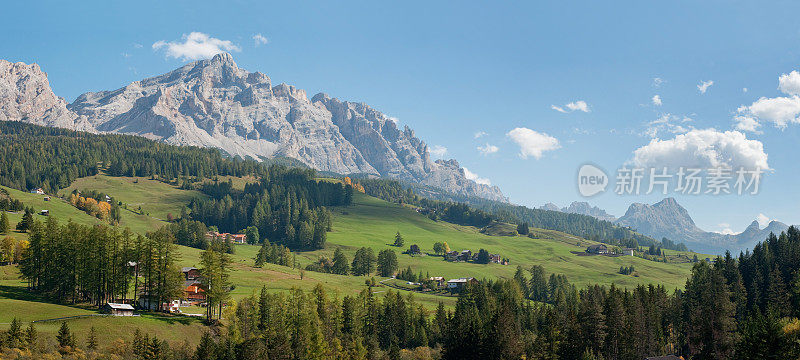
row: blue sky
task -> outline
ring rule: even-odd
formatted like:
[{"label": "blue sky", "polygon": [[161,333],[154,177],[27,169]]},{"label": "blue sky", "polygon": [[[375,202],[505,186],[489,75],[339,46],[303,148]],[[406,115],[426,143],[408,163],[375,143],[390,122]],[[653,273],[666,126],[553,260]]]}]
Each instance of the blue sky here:
[{"label": "blue sky", "polygon": [[[325,92],[342,99],[365,102],[409,126],[433,148],[446,149],[445,158],[454,157],[474,174],[500,187],[514,202],[535,207],[550,201],[562,206],[581,198],[575,185],[578,166],[590,161],[612,172],[627,162],[667,160],[673,163],[702,163],[702,156],[678,149],[682,146],[718,155],[718,160],[742,164],[767,163],[771,170],[763,177],[758,196],[675,196],[704,230],[741,232],[756,216],[800,224],[798,146],[800,103],[800,74],[790,73],[800,69],[800,27],[795,19],[800,5],[786,1],[772,3],[725,1],[682,2],[551,2],[535,4],[468,2],[263,2],[233,1],[223,4],[202,1],[74,2],[63,4],[53,1],[36,4],[6,3],[7,16],[1,24],[0,59],[37,63],[47,72],[54,91],[71,102],[82,92],[113,89],[142,78],[168,72],[189,60],[168,57],[168,46],[153,48],[158,41],[181,43],[189,33],[197,31],[236,47],[230,50],[240,67],[268,74],[274,83],[287,82],[313,93]],[[657,202],[663,195],[621,196],[608,192],[587,200],[620,217],[631,202]],[[257,33],[269,41],[257,43],[253,38]],[[697,85],[714,81],[701,92]],[[656,137],[658,146],[646,147]],[[786,75],[779,90],[779,76]]]}]

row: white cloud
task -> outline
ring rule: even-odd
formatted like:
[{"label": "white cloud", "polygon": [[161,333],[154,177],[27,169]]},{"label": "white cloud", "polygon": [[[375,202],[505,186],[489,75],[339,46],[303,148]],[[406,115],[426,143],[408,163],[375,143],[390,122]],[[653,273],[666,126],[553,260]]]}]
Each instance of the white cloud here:
[{"label": "white cloud", "polygon": [[122,52],[124,53],[121,53],[122,57],[126,58],[130,58],[132,56],[128,53],[126,52]]},{"label": "white cloud", "polygon": [[482,178],[478,175],[470,171],[465,167],[461,167],[464,171],[464,176],[468,179],[474,181],[479,184],[487,185],[491,186],[491,182],[490,180],[486,178]]},{"label": "white cloud", "polygon": [[713,85],[714,83],[714,81],[710,80],[706,81],[700,81],[702,82],[698,85],[697,86],[698,89],[701,94],[705,94],[709,87]]},{"label": "white cloud", "polygon": [[398,125],[400,121],[399,118],[391,116],[387,116],[387,119],[391,121],[396,125]]},{"label": "white cloud", "polygon": [[487,155],[495,153],[499,151],[499,149],[497,146],[491,145],[488,143],[486,143],[485,146],[478,146],[477,148],[483,155]]},{"label": "white cloud", "polygon": [[782,74],[779,78],[779,87],[780,91],[786,94],[793,95],[800,95],[800,73],[797,71],[792,71],[788,74]]},{"label": "white cloud", "polygon": [[474,139],[477,139],[487,135],[489,134],[483,131],[476,131],[474,135]]},{"label": "white cloud", "polygon": [[558,149],[561,147],[558,139],[545,133],[540,133],[527,128],[522,127],[520,128],[516,128],[508,132],[506,135],[520,147],[519,157],[526,159],[531,156],[538,160],[542,157],[544,152]]},{"label": "white cloud", "polygon": [[258,45],[263,45],[268,43],[268,39],[265,37],[260,33],[253,35],[252,38],[254,41],[256,47],[260,46]]},{"label": "white cloud", "polygon": [[430,154],[434,156],[434,158],[441,159],[447,154],[448,150],[447,148],[441,145],[433,145],[429,150]]},{"label": "white cloud", "polygon": [[680,124],[693,121],[692,119],[685,116],[683,117],[677,116],[670,113],[664,113],[657,119],[647,123],[647,127],[642,135],[652,138],[658,137],[659,133],[664,132],[671,134],[677,134],[684,133],[694,128],[691,126],[686,127]]},{"label": "white cloud", "polygon": [[762,228],[768,225],[771,220],[771,219],[762,213],[759,213],[755,220],[758,222],[760,227]]},{"label": "white cloud", "polygon": [[139,43],[135,43],[134,42],[133,47],[138,49],[143,48],[143,45]]},{"label": "white cloud", "polygon": [[738,130],[752,132],[758,134],[763,133],[758,129],[761,125],[757,120],[750,116],[737,116],[733,118],[736,123],[735,128]]},{"label": "white cloud", "polygon": [[730,228],[730,224],[725,223],[721,223],[717,225],[722,229],[714,232],[725,235],[733,235],[738,234]]},{"label": "white cloud", "polygon": [[748,92],[748,88],[747,87],[743,87],[742,90],[745,94],[746,93]]},{"label": "white cloud", "polygon": [[210,58],[219,53],[231,51],[241,51],[241,49],[230,41],[226,40],[221,40],[200,32],[191,32],[190,34],[182,36],[182,41],[174,42],[169,42],[162,40],[155,42],[151,47],[156,51],[164,49],[167,57],[178,58],[184,61]]},{"label": "white cloud", "polygon": [[763,120],[771,122],[777,127],[781,129],[785,129],[789,123],[800,123],[800,118],[797,117],[800,115],[800,96],[794,96],[788,97],[780,97],[770,98],[762,97],[748,106],[742,106],[738,108],[738,112],[743,115],[749,116],[756,120]]},{"label": "white cloud", "polygon": [[744,106],[740,106],[737,110],[739,115],[735,116],[736,128],[747,131],[755,131],[761,125],[760,121],[765,121],[773,123],[776,128],[785,129],[789,124],[800,123],[800,72],[796,71],[792,71],[787,74],[783,74],[779,76],[779,90],[789,96],[780,96],[771,98],[761,97],[750,105]]},{"label": "white cloud", "polygon": [[652,86],[657,88],[661,86],[662,84],[666,82],[665,80],[659,77],[655,77],[652,82]]},{"label": "white cloud", "polygon": [[581,111],[587,113],[591,111],[587,103],[581,99],[577,101],[571,102],[566,104],[562,107],[554,105],[551,105],[551,109],[564,113],[576,111]]},{"label": "white cloud", "polygon": [[661,106],[662,104],[662,100],[660,96],[661,95],[654,95],[651,100],[653,105],[657,106]]},{"label": "white cloud", "polygon": [[744,133],[737,131],[729,131],[721,132],[713,129],[694,129],[684,134],[680,134],[669,140],[652,139],[650,143],[635,150],[632,162],[635,166],[646,167],[665,167],[676,169],[680,167],[704,169],[718,167],[729,167],[735,169],[742,167],[750,169],[760,168],[765,170],[769,169],[768,162],[768,155],[764,152],[763,145],[760,141],[747,139]]}]

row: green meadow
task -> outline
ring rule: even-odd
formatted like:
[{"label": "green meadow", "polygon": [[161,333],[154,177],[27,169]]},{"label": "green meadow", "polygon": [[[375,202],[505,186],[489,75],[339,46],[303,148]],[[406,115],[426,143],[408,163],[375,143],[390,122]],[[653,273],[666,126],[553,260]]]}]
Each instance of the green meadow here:
[{"label": "green meadow", "polygon": [[[669,291],[682,288],[691,269],[691,264],[660,263],[630,256],[587,256],[582,252],[593,242],[571,235],[549,230],[533,229],[536,239],[520,236],[491,236],[483,233],[477,228],[433,221],[415,211],[413,207],[390,203],[362,194],[355,194],[353,205],[333,208],[333,232],[328,232],[326,249],[296,253],[296,268],[268,264],[262,268],[254,268],[254,258],[259,249],[258,245],[236,245],[231,276],[232,287],[231,298],[234,302],[258,293],[264,285],[273,293],[294,288],[310,289],[319,284],[334,296],[354,295],[366,288],[364,283],[370,277],[344,276],[300,270],[321,256],[332,257],[335,248],[341,248],[350,260],[358,247],[372,247],[376,254],[383,249],[396,251],[400,269],[410,266],[414,271],[447,278],[470,277],[492,279],[512,277],[518,265],[526,269],[534,265],[542,265],[547,273],[565,274],[568,279],[580,287],[590,284],[616,285],[630,288],[642,284],[663,284]],[[140,234],[162,226],[168,214],[177,215],[192,198],[205,196],[200,192],[183,190],[165,183],[144,178],[122,178],[99,175],[80,179],[59,194],[66,197],[73,189],[101,191],[126,204],[129,210],[123,210],[121,225]],[[196,318],[146,314],[140,317],[124,318],[92,316],[69,320],[71,327],[85,335],[91,325],[104,330],[99,333],[103,340],[127,339],[137,326],[166,340],[197,339],[204,328]],[[25,322],[69,316],[98,314],[93,308],[50,303],[27,291],[14,266],[0,266],[0,323],[8,323],[15,315]],[[413,244],[419,245],[424,253],[432,253],[434,242],[446,242],[452,250],[471,250],[475,252],[482,248],[510,259],[510,265],[447,262],[435,255],[411,256],[403,253]],[[73,207],[63,199],[56,197],[44,202],[44,196],[6,188],[10,194],[38,211],[45,209],[61,221],[69,220],[83,224],[100,224],[104,222]],[[442,302],[449,307],[455,305],[456,297],[419,293],[379,285],[372,292],[400,291],[411,296],[430,310]],[[181,246],[181,266],[199,266],[201,250]],[[36,323],[43,333],[56,333],[60,321]],[[391,245],[398,230],[406,241],[402,249]],[[618,275],[620,266],[635,266],[636,272],[632,275]],[[21,213],[8,213],[12,229],[21,218]],[[249,179],[234,179],[235,186],[242,187]],[[12,232],[8,235],[22,239],[27,234]],[[389,280],[396,286],[403,287],[404,281]],[[187,312],[202,313],[201,308],[189,308]],[[145,215],[136,214],[140,206]],[[36,214],[35,218],[43,220],[44,216]]]}]

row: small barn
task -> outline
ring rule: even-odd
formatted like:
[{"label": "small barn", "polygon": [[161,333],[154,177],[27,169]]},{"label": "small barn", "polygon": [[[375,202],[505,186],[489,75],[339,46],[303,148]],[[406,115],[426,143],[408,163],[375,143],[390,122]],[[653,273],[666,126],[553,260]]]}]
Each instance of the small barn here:
[{"label": "small barn", "polygon": [[110,314],[116,316],[133,316],[134,309],[131,305],[127,304],[115,303],[107,303],[102,306],[101,310],[103,313]]}]

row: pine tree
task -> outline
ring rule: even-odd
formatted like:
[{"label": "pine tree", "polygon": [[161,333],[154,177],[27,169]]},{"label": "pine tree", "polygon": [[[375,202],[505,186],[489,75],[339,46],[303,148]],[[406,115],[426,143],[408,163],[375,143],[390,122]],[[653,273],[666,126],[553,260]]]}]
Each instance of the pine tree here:
[{"label": "pine tree", "polygon": [[530,296],[531,300],[542,302],[546,302],[548,289],[547,281],[545,277],[544,268],[540,265],[533,265],[530,270],[531,276],[529,288]]},{"label": "pine tree", "polygon": [[195,359],[200,360],[211,360],[215,359],[215,344],[209,332],[205,331],[203,334],[197,347],[195,351]]},{"label": "pine tree", "polygon": [[25,338],[27,345],[29,349],[35,348],[37,342],[38,334],[34,326],[33,322],[31,322],[26,330],[25,334]]},{"label": "pine tree", "polygon": [[686,324],[686,337],[689,353],[693,356],[706,359],[719,358],[729,358],[733,354],[735,334],[735,309],[726,282],[720,271],[711,267],[707,262],[703,261],[694,266],[691,276],[687,282],[683,300],[683,320]]},{"label": "pine tree", "polygon": [[394,246],[401,247],[403,247],[404,243],[404,240],[402,236],[399,231],[395,234]]},{"label": "pine tree", "polygon": [[398,264],[396,254],[393,250],[389,249],[384,249],[379,252],[377,260],[377,269],[380,276],[384,277],[388,277],[392,275],[397,270]]},{"label": "pine tree", "polygon": [[75,343],[74,339],[66,322],[62,322],[61,326],[56,337],[57,341],[58,341],[59,347],[64,348],[71,347],[75,347]]},{"label": "pine tree", "polygon": [[93,325],[90,329],[86,342],[87,349],[92,350],[96,350],[98,345],[98,343],[96,335],[96,330],[94,326]]},{"label": "pine tree", "polygon": [[6,335],[6,339],[8,344],[11,348],[19,348],[23,347],[24,341],[24,336],[23,332],[21,328],[21,323],[17,317],[13,317],[10,327]]},{"label": "pine tree", "polygon": [[33,224],[34,221],[32,212],[28,209],[26,209],[21,221],[16,225],[16,230],[25,232],[29,230]]},{"label": "pine tree", "polygon": [[6,233],[8,232],[10,228],[9,221],[8,217],[5,211],[0,210],[0,233]]},{"label": "pine tree", "polygon": [[341,249],[337,247],[334,253],[333,259],[333,263],[332,272],[336,274],[345,275],[349,274],[349,265],[348,260],[345,255]]}]

